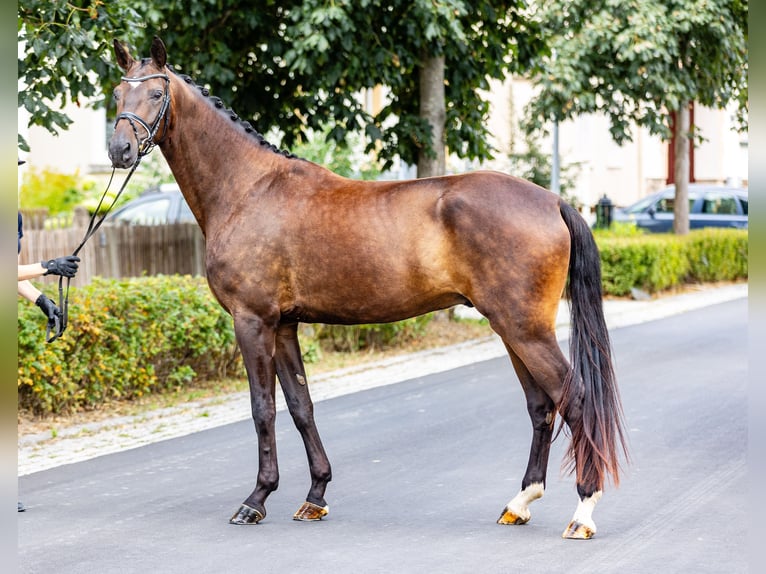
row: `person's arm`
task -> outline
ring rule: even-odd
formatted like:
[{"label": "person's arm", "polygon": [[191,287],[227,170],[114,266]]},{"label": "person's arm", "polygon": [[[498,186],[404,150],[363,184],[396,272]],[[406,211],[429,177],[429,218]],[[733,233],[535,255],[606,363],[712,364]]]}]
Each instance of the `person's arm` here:
[{"label": "person's arm", "polygon": [[18,264],[18,277],[20,293],[21,295],[21,282],[42,276],[46,273],[47,269],[40,263],[33,264]]},{"label": "person's arm", "polygon": [[51,329],[57,329],[57,323],[61,316],[60,308],[49,298],[38,289],[29,281],[18,281],[18,294],[36,305],[48,319],[48,324]]},{"label": "person's arm", "polygon": [[[18,283],[18,294],[31,302],[35,303],[42,293],[28,280],[20,280]],[[22,267],[32,267],[32,265],[25,266],[19,265],[19,271],[20,277]],[[37,275],[37,276],[42,275],[42,272]]]},{"label": "person's arm", "polygon": [[67,277],[74,277],[78,269],[78,263],[81,259],[77,256],[69,255],[46,261],[39,262],[41,263],[18,265],[18,281],[22,281],[46,275],[57,275]]}]

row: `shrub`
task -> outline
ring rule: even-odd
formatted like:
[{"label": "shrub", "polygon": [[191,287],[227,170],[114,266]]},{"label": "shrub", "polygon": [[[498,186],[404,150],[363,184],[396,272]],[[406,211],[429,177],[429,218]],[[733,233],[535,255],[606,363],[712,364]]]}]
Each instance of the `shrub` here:
[{"label": "shrub", "polygon": [[690,233],[687,240],[687,253],[690,266],[690,280],[704,282],[734,280],[748,277],[748,231],[709,228]]},{"label": "shrub", "polygon": [[44,342],[44,319],[37,308],[24,300],[18,303],[18,398],[20,408],[39,414],[65,412],[94,407],[114,399],[136,398],[154,391],[176,388],[193,379],[218,378],[242,373],[241,361],[234,337],[231,319],[214,299],[203,279],[177,276],[173,277],[158,276],[124,280],[96,280],[89,286],[70,290],[69,326],[63,337],[51,345]]},{"label": "shrub", "polygon": [[93,186],[93,182],[83,182],[78,173],[72,174],[66,174],[45,170],[38,170],[31,168],[24,175],[20,191],[20,206],[26,209],[47,208],[50,214],[57,214],[71,211],[82,199],[86,190]]},{"label": "shrub", "polygon": [[[111,400],[136,398],[152,392],[175,389],[198,380],[245,375],[234,335],[232,320],[213,297],[204,279],[185,276],[158,276],[119,280],[98,279],[86,287],[71,289],[68,331],[52,345],[44,343],[45,321],[37,308],[25,301],[18,302],[18,407],[38,415],[89,409]],[[597,241],[601,252],[603,289],[606,294],[627,295],[634,286],[652,293],[688,282],[746,279],[748,272],[748,231],[705,229],[683,236],[597,233]],[[422,334],[433,314],[395,323],[351,326],[303,325],[299,334],[305,362],[320,360],[322,347],[349,352],[406,343]]]},{"label": "shrub", "polygon": [[746,278],[748,249],[747,231],[727,229],[704,229],[693,231],[685,236],[670,234],[643,235],[598,233],[596,237],[601,254],[603,292],[607,294],[618,296],[628,295],[633,287],[654,293],[691,282],[733,280]]}]

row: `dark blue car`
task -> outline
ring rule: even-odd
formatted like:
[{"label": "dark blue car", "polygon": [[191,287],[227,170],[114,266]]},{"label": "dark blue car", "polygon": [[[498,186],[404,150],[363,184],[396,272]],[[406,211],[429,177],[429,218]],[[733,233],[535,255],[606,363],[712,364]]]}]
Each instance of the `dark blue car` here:
[{"label": "dark blue car", "polygon": [[[690,229],[709,227],[718,227],[748,229],[748,191],[744,188],[703,184],[689,184],[689,197]],[[628,207],[615,209],[612,221],[621,222],[634,222],[637,227],[652,232],[671,232],[674,218],[675,186],[670,186],[649,196]]]}]

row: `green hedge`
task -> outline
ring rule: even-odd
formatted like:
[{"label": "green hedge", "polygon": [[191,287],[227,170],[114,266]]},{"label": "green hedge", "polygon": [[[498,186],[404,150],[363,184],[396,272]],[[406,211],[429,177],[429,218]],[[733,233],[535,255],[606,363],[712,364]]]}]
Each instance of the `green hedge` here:
[{"label": "green hedge", "polygon": [[155,276],[128,280],[96,280],[89,286],[70,290],[69,323],[66,333],[52,344],[45,343],[45,319],[35,305],[21,299],[18,305],[18,395],[19,407],[37,414],[68,412],[91,408],[114,399],[134,398],[159,390],[176,388],[195,378],[208,379],[243,374],[241,360],[234,337],[231,319],[214,299],[203,278]]},{"label": "green hedge", "polygon": [[606,294],[621,296],[629,294],[632,287],[653,293],[688,283],[727,281],[748,278],[748,231],[742,230],[709,228],[693,231],[684,237],[671,234],[629,235],[598,233],[596,239],[601,252],[603,289]]}]

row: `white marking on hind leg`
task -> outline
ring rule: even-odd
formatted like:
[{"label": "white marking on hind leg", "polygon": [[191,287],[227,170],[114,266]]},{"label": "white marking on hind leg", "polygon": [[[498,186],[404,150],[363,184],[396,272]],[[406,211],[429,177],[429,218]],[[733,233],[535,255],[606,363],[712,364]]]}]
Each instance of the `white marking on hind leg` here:
[{"label": "white marking on hind leg", "polygon": [[506,506],[504,516],[511,514],[517,516],[524,524],[530,519],[531,515],[528,507],[530,503],[542,497],[544,493],[544,485],[540,482],[536,482],[529,485],[518,493]]},{"label": "white marking on hind leg", "polygon": [[596,491],[589,497],[578,500],[578,504],[571,523],[579,523],[591,529],[594,535],[596,532],[596,526],[592,518],[592,514],[595,506],[602,496],[602,491]]}]

